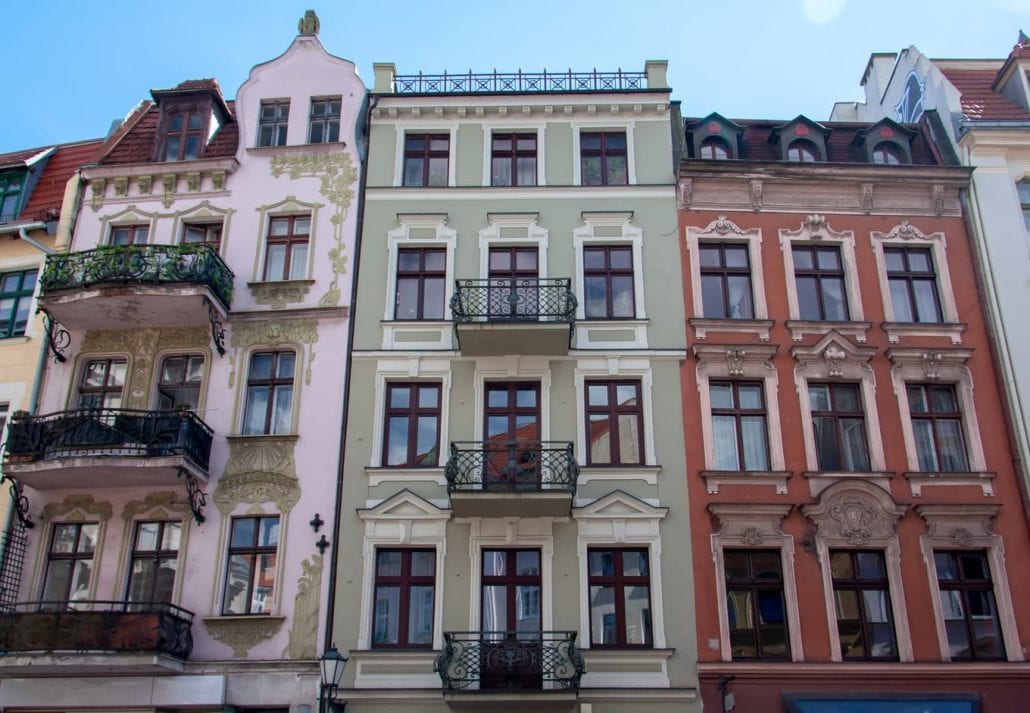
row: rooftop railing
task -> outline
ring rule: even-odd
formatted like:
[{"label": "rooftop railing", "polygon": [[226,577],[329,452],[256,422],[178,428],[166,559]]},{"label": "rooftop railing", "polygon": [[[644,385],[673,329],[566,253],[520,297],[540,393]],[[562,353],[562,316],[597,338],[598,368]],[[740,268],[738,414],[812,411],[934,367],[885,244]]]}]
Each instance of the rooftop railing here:
[{"label": "rooftop railing", "polygon": [[648,89],[646,72],[608,71],[573,72],[570,68],[567,72],[505,72],[477,73],[472,72],[453,74],[448,73],[436,74],[398,75],[394,77],[394,93],[400,94],[473,94],[542,93],[636,91]]}]

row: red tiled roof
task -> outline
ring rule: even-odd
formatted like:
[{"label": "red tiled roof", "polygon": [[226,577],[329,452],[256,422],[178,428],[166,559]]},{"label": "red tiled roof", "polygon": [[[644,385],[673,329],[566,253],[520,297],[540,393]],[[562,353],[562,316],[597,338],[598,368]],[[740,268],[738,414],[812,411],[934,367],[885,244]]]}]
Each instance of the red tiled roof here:
[{"label": "red tiled roof", "polygon": [[[995,69],[955,69],[940,66],[941,71],[961,94],[960,101],[963,114],[967,119],[978,120],[989,120],[1030,119],[1030,113],[999,92],[992,89],[997,73]],[[1030,57],[1030,47],[1020,50]]]},{"label": "red tiled roof", "polygon": [[220,88],[216,79],[209,78],[205,79],[187,80],[180,83],[173,89],[178,90],[196,90],[201,89],[214,90],[220,92]]},{"label": "red tiled roof", "polygon": [[61,210],[66,184],[70,177],[83,165],[94,161],[103,144],[103,140],[97,139],[79,143],[58,146],[56,151],[48,160],[45,168],[34,188],[18,219],[22,221],[46,220],[57,214]]},{"label": "red tiled roof", "polygon": [[[145,101],[140,108],[124,121],[122,125],[106,142],[106,149],[98,162],[103,165],[154,163],[155,137],[160,112],[152,101]],[[234,119],[234,102],[228,102],[230,120],[222,126],[205,151],[204,158],[223,158],[235,155],[238,139],[238,128]],[[214,81],[212,80],[189,80],[193,81]]]},{"label": "red tiled roof", "polygon": [[0,154],[0,167],[10,167],[20,165],[29,159],[51,147],[39,147],[37,148],[17,151],[4,154]]}]

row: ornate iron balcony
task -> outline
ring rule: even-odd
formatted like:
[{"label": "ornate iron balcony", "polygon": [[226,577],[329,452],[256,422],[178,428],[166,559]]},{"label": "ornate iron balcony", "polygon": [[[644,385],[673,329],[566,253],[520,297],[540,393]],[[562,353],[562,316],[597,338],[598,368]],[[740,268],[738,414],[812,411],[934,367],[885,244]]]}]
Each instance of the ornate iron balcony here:
[{"label": "ornate iron balcony", "polygon": [[584,660],[575,644],[576,633],[570,631],[526,632],[484,631],[480,632],[445,632],[443,649],[436,659],[434,668],[440,676],[444,690],[517,690],[578,689],[585,670]]},{"label": "ornate iron balcony", "polygon": [[122,409],[79,409],[14,419],[9,423],[5,457],[9,461],[33,461],[50,458],[108,455],[186,456],[203,469],[208,468],[213,432],[194,412],[185,410],[149,411]]},{"label": "ornate iron balcony", "polygon": [[610,72],[574,72],[570,69],[565,72],[554,72],[524,73],[520,70],[514,72],[468,73],[450,74],[446,72],[439,74],[398,75],[394,77],[394,93],[399,94],[467,94],[547,93],[638,91],[647,89],[646,73],[617,70]]},{"label": "ornate iron balcony", "polygon": [[198,284],[208,286],[227,310],[231,305],[234,275],[212,246],[204,244],[185,244],[181,245],[146,245],[108,246],[72,253],[48,256],[40,279],[41,293],[64,289],[83,288],[106,284],[124,285],[129,284]]},{"label": "ornate iron balcony", "polygon": [[565,492],[574,493],[580,469],[575,459],[572,442],[536,441],[468,441],[451,443],[450,456],[444,469],[449,492],[487,491],[492,492]]},{"label": "ornate iron balcony", "polygon": [[36,651],[45,652],[73,651],[78,652],[121,652],[162,653],[184,660],[190,655],[193,643],[191,628],[194,616],[192,612],[167,603],[83,600],[79,601],[49,601],[17,603],[0,607],[0,649],[7,653]]},{"label": "ornate iron balcony", "polygon": [[573,323],[578,302],[571,290],[569,278],[491,278],[456,280],[456,288],[450,304],[454,322],[491,322],[495,323],[524,322],[552,322]]}]

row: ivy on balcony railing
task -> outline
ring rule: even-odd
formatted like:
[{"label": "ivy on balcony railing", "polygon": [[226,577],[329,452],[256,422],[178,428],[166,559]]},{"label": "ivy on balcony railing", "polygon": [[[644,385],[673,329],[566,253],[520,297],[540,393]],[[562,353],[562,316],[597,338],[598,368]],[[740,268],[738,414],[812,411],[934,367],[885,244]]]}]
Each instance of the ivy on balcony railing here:
[{"label": "ivy on balcony railing", "polygon": [[39,284],[42,294],[57,290],[116,284],[199,284],[208,286],[227,310],[231,304],[234,274],[212,246],[204,244],[185,244],[181,245],[146,245],[106,246],[78,252],[48,256]]},{"label": "ivy on balcony railing", "polygon": [[578,689],[585,670],[585,662],[575,643],[576,633],[569,631],[522,632],[483,631],[479,632],[444,632],[444,647],[435,662],[435,669],[440,677],[444,690],[511,690]]},{"label": "ivy on balcony railing", "polygon": [[572,324],[578,303],[568,278],[490,278],[456,280],[450,306],[455,322],[559,322]]},{"label": "ivy on balcony railing", "polygon": [[532,441],[471,441],[451,443],[450,456],[444,469],[449,491],[548,492],[575,492],[580,469],[575,459],[572,442]]},{"label": "ivy on balcony railing", "polygon": [[62,601],[21,602],[0,607],[0,650],[7,652],[128,652],[165,654],[181,659],[188,659],[193,643],[191,629],[194,613],[164,602],[140,602],[77,600]]},{"label": "ivy on balcony railing", "polygon": [[203,469],[208,468],[213,432],[194,412],[186,410],[150,411],[123,409],[78,409],[50,414],[15,418],[9,423],[5,457],[8,461],[33,461],[52,458],[104,455],[186,456]]},{"label": "ivy on balcony railing", "polygon": [[396,94],[466,94],[541,93],[638,91],[647,89],[646,72],[607,71],[574,72],[570,70],[563,72],[521,72],[503,72],[475,73],[471,71],[460,73],[398,75],[394,77],[394,90]]}]

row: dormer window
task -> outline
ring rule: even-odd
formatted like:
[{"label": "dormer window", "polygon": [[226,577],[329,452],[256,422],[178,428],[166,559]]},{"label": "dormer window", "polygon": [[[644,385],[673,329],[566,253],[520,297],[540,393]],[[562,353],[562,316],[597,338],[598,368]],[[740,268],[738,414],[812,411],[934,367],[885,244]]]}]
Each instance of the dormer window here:
[{"label": "dormer window", "polygon": [[164,161],[176,161],[193,160],[199,158],[203,142],[205,119],[205,113],[195,108],[186,110],[176,111],[168,116],[164,142]]},{"label": "dormer window", "polygon": [[892,143],[884,141],[876,145],[873,150],[872,155],[873,163],[883,165],[901,165],[904,161],[897,146]]},{"label": "dormer window", "polygon": [[700,149],[700,158],[714,160],[727,160],[730,156],[729,147],[726,141],[719,137],[708,137],[701,142]]},{"label": "dormer window", "polygon": [[815,162],[819,161],[818,150],[814,144],[807,140],[799,140],[794,141],[788,146],[787,153],[787,160],[794,162]]},{"label": "dormer window", "polygon": [[19,173],[0,176],[0,224],[5,224],[16,218],[18,214],[21,192],[23,184],[23,174]]},{"label": "dormer window", "polygon": [[874,124],[857,132],[851,144],[860,150],[862,159],[869,163],[888,166],[907,165],[912,163],[911,144],[916,132],[895,122],[887,117]]}]

